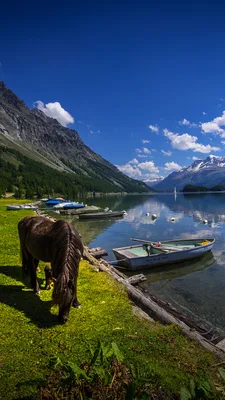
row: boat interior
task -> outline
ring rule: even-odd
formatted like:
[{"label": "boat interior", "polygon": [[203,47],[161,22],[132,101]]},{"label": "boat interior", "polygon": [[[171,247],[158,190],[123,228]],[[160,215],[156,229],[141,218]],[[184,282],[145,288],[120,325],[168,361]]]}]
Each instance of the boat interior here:
[{"label": "boat interior", "polygon": [[162,243],[164,244],[156,243],[158,244],[150,243],[146,243],[141,246],[134,247],[128,251],[132,252],[135,255],[139,257],[144,257],[153,255],[162,254],[192,249],[193,248],[200,247],[204,245],[210,243],[206,241],[204,242],[197,242],[188,244],[188,243],[183,244],[179,242],[177,243]]}]

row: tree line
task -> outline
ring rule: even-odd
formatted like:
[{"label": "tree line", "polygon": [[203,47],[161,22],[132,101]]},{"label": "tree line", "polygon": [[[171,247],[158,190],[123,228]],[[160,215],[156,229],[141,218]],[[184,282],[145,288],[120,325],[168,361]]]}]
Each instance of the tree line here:
[{"label": "tree line", "polygon": [[46,195],[52,196],[61,194],[67,198],[74,199],[79,195],[89,192],[100,192],[104,193],[125,191],[128,192],[142,192],[147,191],[142,182],[135,181],[130,179],[123,178],[123,174],[119,179],[122,186],[118,185],[112,183],[113,178],[118,179],[114,171],[110,171],[111,176],[105,177],[103,172],[99,167],[97,172],[94,168],[86,169],[86,175],[75,173],[61,172],[46,165],[26,157],[16,150],[8,148],[4,146],[0,146],[0,195],[3,195],[7,192],[13,192],[16,198],[27,198],[31,199],[35,197],[40,198]]},{"label": "tree line", "polygon": [[186,185],[185,185],[182,191],[183,192],[200,192],[217,191],[225,191],[225,185],[216,185],[210,188],[205,187],[203,186],[199,186],[188,184]]}]

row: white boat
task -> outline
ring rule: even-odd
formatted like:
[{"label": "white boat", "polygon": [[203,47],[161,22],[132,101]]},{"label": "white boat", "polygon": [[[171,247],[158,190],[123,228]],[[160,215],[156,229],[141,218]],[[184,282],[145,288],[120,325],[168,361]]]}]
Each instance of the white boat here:
[{"label": "white boat", "polygon": [[8,210],[20,210],[21,209],[20,205],[15,205],[17,204],[13,205],[7,205],[6,208]]},{"label": "white boat", "polygon": [[201,239],[177,240],[172,240],[154,243],[152,242],[146,242],[143,240],[143,244],[113,249],[113,252],[119,264],[124,266],[128,269],[132,270],[136,270],[156,267],[160,265],[166,265],[180,262],[199,257],[212,249],[216,239],[210,238],[199,238]]},{"label": "white boat", "polygon": [[38,208],[38,206],[36,205],[20,204],[14,204],[10,205],[7,205],[6,208],[8,210],[22,210],[26,209],[31,210],[37,210]]},{"label": "white boat", "polygon": [[97,219],[117,217],[121,217],[125,215],[125,211],[108,211],[110,212],[105,212],[91,213],[83,214],[79,215],[79,219]]},{"label": "white boat", "polygon": [[73,202],[62,202],[53,206],[54,209],[63,209],[64,207],[64,206],[72,204],[76,204]]}]

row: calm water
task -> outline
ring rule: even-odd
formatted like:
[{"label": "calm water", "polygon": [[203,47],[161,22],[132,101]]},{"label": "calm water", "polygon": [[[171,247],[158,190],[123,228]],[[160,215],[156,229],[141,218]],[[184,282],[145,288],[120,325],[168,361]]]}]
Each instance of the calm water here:
[{"label": "calm water", "polygon": [[[153,293],[174,305],[179,309],[194,316],[199,316],[204,322],[215,324],[225,335],[225,194],[177,195],[176,199],[171,195],[135,196],[118,197],[88,200],[88,204],[94,204],[104,207],[108,206],[113,210],[127,210],[127,215],[121,219],[109,219],[80,221],[72,218],[72,222],[82,235],[84,242],[92,247],[101,247],[109,252],[108,260],[115,260],[112,248],[134,244],[128,239],[132,237],[146,239],[153,241],[180,238],[215,237],[216,241],[213,252],[206,255],[199,261],[186,262],[182,266],[178,265],[170,268],[157,269],[144,273],[147,278],[147,287]],[[151,214],[157,214],[157,219],[152,221]],[[209,223],[203,224],[202,219],[207,219]],[[174,222],[169,221],[171,217],[175,218]],[[150,216],[145,215],[150,212]]]}]

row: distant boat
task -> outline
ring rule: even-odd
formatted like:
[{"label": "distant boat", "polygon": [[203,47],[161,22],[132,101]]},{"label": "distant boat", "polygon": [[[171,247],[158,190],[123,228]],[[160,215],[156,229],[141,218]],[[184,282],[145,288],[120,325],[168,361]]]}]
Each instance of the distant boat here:
[{"label": "distant boat", "polygon": [[49,199],[44,203],[48,206],[53,206],[57,204],[62,203],[62,199],[56,198],[52,198],[50,199]]},{"label": "distant boat", "polygon": [[107,212],[101,212],[95,213],[83,214],[79,215],[79,219],[88,219],[90,218],[95,219],[100,218],[98,219],[104,218],[119,217],[124,216],[125,212],[123,211],[111,211]]},{"label": "distant boat", "polygon": [[65,206],[73,204],[77,204],[75,202],[67,201],[69,202],[64,201],[62,202],[61,200],[61,202],[53,206],[54,209],[63,209]]},{"label": "distant boat", "polygon": [[84,204],[80,203],[70,202],[72,203],[68,203],[63,206],[63,209],[66,210],[73,209],[77,209],[84,208],[85,206]]},{"label": "distant boat", "polygon": [[24,209],[31,210],[37,210],[38,208],[38,206],[32,205],[23,204],[21,205],[17,204],[13,204],[11,205],[7,205],[6,208],[8,210],[20,210]]},{"label": "distant boat", "polygon": [[174,192],[173,190],[174,195],[177,195],[176,187],[174,187]]},{"label": "distant boat", "polygon": [[[177,240],[172,240],[155,243],[143,241],[143,245],[137,245],[118,248],[114,248],[113,252],[120,265],[124,265],[127,269],[134,270],[138,270],[156,267],[162,265],[167,265],[172,263],[176,263],[199,257],[212,249],[216,239],[208,238],[199,238],[201,239]],[[141,242],[143,240],[136,240]]]}]

